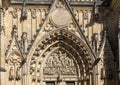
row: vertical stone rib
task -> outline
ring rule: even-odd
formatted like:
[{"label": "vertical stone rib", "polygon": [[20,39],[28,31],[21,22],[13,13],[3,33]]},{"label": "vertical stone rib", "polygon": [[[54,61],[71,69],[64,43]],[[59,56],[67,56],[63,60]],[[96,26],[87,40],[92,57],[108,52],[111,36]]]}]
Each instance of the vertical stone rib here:
[{"label": "vertical stone rib", "polygon": [[[118,28],[119,32],[118,33],[118,42],[119,46],[118,44],[119,50],[119,81],[120,79],[120,16],[119,14],[118,21]],[[119,13],[120,15],[120,10]]]},{"label": "vertical stone rib", "polygon": [[[5,56],[5,37],[4,24],[4,17],[3,19],[4,15],[3,9],[4,8],[0,7],[0,85],[5,85],[5,74],[4,76],[5,72],[4,74],[5,70],[5,67],[4,69],[5,65],[5,60],[4,62],[5,58],[4,60]],[[0,0],[0,4],[1,4],[1,0]]]}]

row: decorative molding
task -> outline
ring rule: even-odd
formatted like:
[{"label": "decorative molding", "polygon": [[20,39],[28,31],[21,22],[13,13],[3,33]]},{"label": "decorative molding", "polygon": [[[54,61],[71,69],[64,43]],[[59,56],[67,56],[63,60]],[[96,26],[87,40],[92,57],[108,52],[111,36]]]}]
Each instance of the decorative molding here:
[{"label": "decorative molding", "polygon": [[[57,32],[52,32],[51,34],[45,35],[47,36],[43,38],[35,50],[35,52],[34,52],[32,57],[29,59],[31,59],[30,62],[30,69],[29,71],[31,75],[35,75],[35,73],[36,71],[39,75],[39,72],[35,70],[40,68],[36,68],[39,67],[41,67],[41,65],[46,56],[48,56],[49,53],[53,50],[59,47],[60,49],[60,47],[64,49],[64,52],[67,52],[69,55],[69,51],[70,53],[71,51],[70,56],[71,54],[73,58],[73,55],[76,59],[76,57],[80,59],[78,62],[80,66],[81,70],[80,68],[81,72],[82,72],[86,70],[91,72],[92,68],[91,69],[92,65],[91,67],[92,64],[91,63],[93,62],[91,57],[90,59],[90,56],[87,50],[83,45],[82,42],[78,41],[80,40],[75,37],[72,36],[74,36],[73,32],[72,34],[65,30],[66,29],[62,30],[63,29],[59,30],[61,29],[57,30],[55,31]],[[84,64],[85,66],[85,68],[83,68],[81,65]],[[80,56],[85,56],[85,55],[88,57],[82,57]],[[87,66],[87,63],[89,63],[89,66]],[[36,67],[36,63],[38,66]],[[84,70],[82,69],[84,69],[86,69]],[[81,53],[82,52],[84,53]],[[77,61],[76,62],[77,64]]]},{"label": "decorative molding", "polygon": [[[84,0],[85,1],[81,0],[83,1],[77,0],[72,0],[74,1],[69,0],[69,3],[74,6],[74,5],[79,6],[93,6],[94,5],[94,1],[92,0],[86,0],[88,1]],[[47,1],[43,0],[33,0],[35,1],[31,0],[33,1],[29,0],[26,0],[26,4],[33,4],[31,5],[35,4],[48,5],[49,5],[54,1],[52,0]],[[20,0],[10,0],[10,3],[13,4],[21,4],[24,3]],[[99,5],[101,5],[103,3],[100,1],[96,3]]]}]

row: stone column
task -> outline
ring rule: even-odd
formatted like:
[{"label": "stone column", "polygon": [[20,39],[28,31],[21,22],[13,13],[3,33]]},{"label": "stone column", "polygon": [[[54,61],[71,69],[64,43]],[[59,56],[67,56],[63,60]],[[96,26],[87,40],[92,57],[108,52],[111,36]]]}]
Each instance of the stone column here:
[{"label": "stone column", "polygon": [[90,84],[91,85],[93,85],[92,79],[92,75],[91,73],[89,77],[91,78],[89,78]]},{"label": "stone column", "polygon": [[118,42],[119,52],[118,50],[119,54],[119,69],[118,70],[119,74],[118,72],[119,80],[119,84],[120,82],[120,9],[119,11],[119,16],[118,20],[119,18],[118,23],[118,31],[119,29],[118,36]]},{"label": "stone column", "polygon": [[28,81],[27,83],[27,76],[28,72],[27,74],[28,69],[26,61],[26,56],[28,44],[27,33],[25,32],[23,32],[22,35],[21,39],[22,37],[22,45],[23,51],[22,49],[23,54],[24,58],[23,56],[23,61],[22,74],[23,75],[22,78],[22,85],[27,85]]},{"label": "stone column", "polygon": [[0,8],[0,85],[5,85],[5,70],[6,72],[5,67],[5,33],[3,21],[4,21],[3,16],[4,18],[4,13],[2,8]]},{"label": "stone column", "polygon": [[119,50],[119,70],[118,68],[119,76],[119,82],[120,80],[120,28],[119,31],[118,38]]},{"label": "stone column", "polygon": [[[25,62],[22,68],[22,85],[27,85],[27,77],[28,73],[27,64]],[[29,82],[28,81],[28,83],[29,83]]]}]

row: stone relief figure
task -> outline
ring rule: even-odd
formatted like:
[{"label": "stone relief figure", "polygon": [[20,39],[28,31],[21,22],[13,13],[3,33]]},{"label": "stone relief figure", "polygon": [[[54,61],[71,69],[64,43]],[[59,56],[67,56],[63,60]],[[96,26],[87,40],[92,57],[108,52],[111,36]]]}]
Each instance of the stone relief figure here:
[{"label": "stone relief figure", "polygon": [[92,38],[92,45],[95,52],[96,54],[97,52],[97,51],[98,45],[97,47],[98,43],[98,35],[99,34],[95,33]]},{"label": "stone relief figure", "polygon": [[35,19],[36,17],[36,10],[32,10],[31,13],[32,18]]},{"label": "stone relief figure", "polygon": [[62,81],[62,77],[60,71],[58,71],[57,74],[58,75],[57,79],[57,83],[60,83]]},{"label": "stone relief figure", "polygon": [[[9,74],[9,80],[11,81],[14,80],[12,81],[20,80],[21,71],[20,68],[21,63],[20,65],[21,62],[21,59],[19,55],[16,54],[18,53],[15,53],[11,54],[11,55],[8,60],[9,62],[10,67]],[[17,50],[15,48],[12,50]]]},{"label": "stone relief figure", "polygon": [[20,80],[20,75],[21,75],[19,66],[16,71],[16,80]]},{"label": "stone relief figure", "polygon": [[[64,52],[54,52],[54,54],[53,52],[47,60],[45,64],[45,66],[43,70],[44,70],[43,73],[44,71],[44,75],[54,75],[60,73],[62,75],[68,75],[66,74],[75,75],[76,73],[76,68],[72,59],[68,57],[68,55]],[[60,51],[62,50],[57,50]]]},{"label": "stone relief figure", "polygon": [[15,75],[14,74],[14,68],[12,67],[10,67],[9,76],[9,80],[14,80]]},{"label": "stone relief figure", "polygon": [[88,14],[87,11],[84,11],[83,14],[84,19],[87,19],[88,18]]}]

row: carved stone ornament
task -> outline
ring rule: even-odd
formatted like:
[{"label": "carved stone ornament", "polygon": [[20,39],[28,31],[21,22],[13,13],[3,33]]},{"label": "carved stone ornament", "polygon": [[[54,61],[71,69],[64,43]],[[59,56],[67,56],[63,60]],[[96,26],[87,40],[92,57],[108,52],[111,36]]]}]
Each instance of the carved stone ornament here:
[{"label": "carved stone ornament", "polygon": [[[18,80],[16,81],[20,80],[20,76],[21,72],[20,71],[20,67],[19,69],[21,60],[20,56],[14,53],[13,53],[8,60],[9,66],[10,64],[9,76],[9,80],[13,81],[11,80]],[[15,49],[15,48],[14,47],[14,49]]]},{"label": "carved stone ornament", "polygon": [[21,15],[20,22],[23,21],[27,19],[27,15],[29,15],[27,13],[26,2],[25,0],[23,2],[22,10],[21,11]]},{"label": "carved stone ornament", "polygon": [[17,18],[18,17],[17,10],[18,9],[14,9],[14,10],[9,12],[12,14],[13,18]]},{"label": "carved stone ornament", "polygon": [[35,19],[36,17],[36,10],[32,10],[31,13],[32,18]]},{"label": "carved stone ornament", "polygon": [[55,26],[59,27],[63,27],[69,24],[71,20],[71,17],[69,13],[66,9],[62,8],[58,8],[54,10],[51,16],[51,21]]},{"label": "carved stone ornament", "polygon": [[73,61],[69,56],[68,58],[68,54],[60,50],[56,50],[58,51],[53,52],[49,57],[46,62],[45,65],[44,70],[43,68],[44,75],[54,75],[60,73],[58,74],[65,75],[76,75],[76,68]]},{"label": "carved stone ornament", "polygon": [[9,80],[14,80],[14,76],[15,78],[14,73],[14,69],[15,68],[11,67],[9,73]]},{"label": "carved stone ornament", "polygon": [[88,15],[87,11],[84,11],[83,14],[83,16],[85,20],[88,19]]},{"label": "carved stone ornament", "polygon": [[64,8],[63,4],[60,0],[56,5],[57,9],[59,7],[63,8],[62,7]]},{"label": "carved stone ornament", "polygon": [[20,80],[21,76],[20,68],[18,67],[16,71],[16,80]]}]

